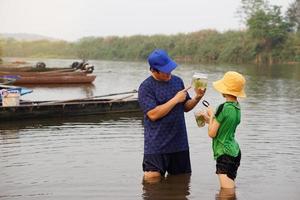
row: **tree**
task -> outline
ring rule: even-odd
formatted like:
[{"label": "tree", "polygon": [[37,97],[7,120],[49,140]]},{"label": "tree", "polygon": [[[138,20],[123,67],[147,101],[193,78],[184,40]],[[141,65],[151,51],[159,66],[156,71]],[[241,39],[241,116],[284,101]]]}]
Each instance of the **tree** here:
[{"label": "tree", "polygon": [[277,51],[277,48],[283,45],[287,37],[291,27],[289,23],[285,20],[281,13],[281,6],[270,5],[268,1],[264,0],[241,0],[242,4],[241,8],[241,12],[244,13],[245,20],[248,31],[253,40],[256,42],[256,46],[255,50],[256,54],[256,63],[267,63],[272,64],[274,60],[273,59],[273,54]]},{"label": "tree", "polygon": [[300,0],[295,0],[295,2],[291,3],[286,13],[287,19],[288,21],[291,25],[293,29],[293,31],[298,31],[299,33],[300,29]]},{"label": "tree", "polygon": [[275,49],[283,44],[287,38],[290,27],[289,23],[287,23],[281,15],[281,10],[279,6],[273,6],[268,10],[260,10],[253,14],[247,21],[247,27],[248,25],[250,35],[257,41],[257,63],[266,62],[270,64],[273,64],[272,50]]},{"label": "tree", "polygon": [[243,24],[247,24],[247,20],[253,16],[257,11],[261,10],[265,10],[267,9],[269,5],[268,1],[264,0],[241,0],[241,5],[238,10],[237,13],[241,19],[240,19]]}]

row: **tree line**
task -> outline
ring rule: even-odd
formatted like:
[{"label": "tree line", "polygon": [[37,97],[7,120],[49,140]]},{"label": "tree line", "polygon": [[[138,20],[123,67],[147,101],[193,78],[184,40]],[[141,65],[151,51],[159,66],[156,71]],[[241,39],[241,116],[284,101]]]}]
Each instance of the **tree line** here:
[{"label": "tree line", "polygon": [[180,62],[195,63],[269,63],[267,64],[290,62],[300,62],[300,0],[296,0],[289,7],[285,14],[282,13],[281,8],[275,5],[271,5],[265,0],[241,0],[241,5],[239,13],[247,28],[244,30],[234,30],[221,33],[215,30],[203,30],[186,34],[164,35],[137,35],[125,37],[112,36],[108,37],[85,37],[75,42],[42,40],[38,41],[19,41],[12,39],[4,39],[0,40],[0,56],[17,57],[40,57],[63,58],[92,59],[119,60],[130,60],[132,61],[145,60],[150,52],[156,48],[161,48],[167,50],[170,55]]}]

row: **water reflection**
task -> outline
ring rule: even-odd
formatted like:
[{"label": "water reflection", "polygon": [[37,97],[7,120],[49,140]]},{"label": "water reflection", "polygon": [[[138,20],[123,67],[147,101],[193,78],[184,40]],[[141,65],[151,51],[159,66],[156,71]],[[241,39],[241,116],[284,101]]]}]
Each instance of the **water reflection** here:
[{"label": "water reflection", "polygon": [[18,130],[0,130],[0,144],[5,140],[14,140],[19,138],[18,134]]},{"label": "water reflection", "polygon": [[236,197],[235,188],[222,188],[220,189],[218,194],[216,194],[216,198],[214,199],[219,200],[234,200],[238,199]]},{"label": "water reflection", "polygon": [[98,115],[77,116],[67,117],[44,118],[38,119],[26,119],[18,121],[8,121],[4,123],[0,123],[0,135],[5,139],[9,135],[18,133],[19,130],[28,129],[37,129],[46,128],[52,126],[62,126],[67,124],[69,125],[82,124],[80,125],[108,123],[111,124],[124,120],[128,119],[133,120],[137,120],[142,122],[142,114],[138,112],[134,113],[116,113],[104,114],[100,116]]},{"label": "water reflection", "polygon": [[[216,191],[218,184],[213,175],[214,167],[211,158],[211,145],[207,137],[207,129],[197,129],[192,114],[186,113],[186,121],[189,134],[190,148],[193,168],[203,168],[186,179],[175,176],[170,176],[156,184],[141,183],[142,171],[140,165],[142,157],[143,143],[143,129],[141,116],[121,116],[117,115],[57,118],[38,120],[21,120],[17,122],[0,122],[0,199],[29,199],[35,195],[40,194],[40,199],[122,199],[228,199],[249,199],[253,200],[266,199],[299,199],[300,175],[299,171],[300,159],[300,137],[299,133],[300,105],[300,66],[227,66],[181,65],[174,73],[182,77],[186,85],[190,83],[193,72],[198,71],[208,74],[209,84],[205,99],[209,100],[211,104],[215,106],[224,101],[222,97],[212,89],[212,81],[221,78],[226,71],[235,70],[245,75],[247,80],[246,92],[249,97],[241,101],[243,120],[238,130],[237,135],[245,156],[239,172],[237,195],[227,190]],[[95,73],[97,77],[93,85],[83,85],[35,86],[33,93],[21,97],[30,100],[41,100],[85,98],[89,94],[100,95],[134,90],[138,88],[139,84],[149,75],[146,62],[138,63],[95,61]],[[58,60],[59,66],[72,61]]]},{"label": "water reflection", "polygon": [[186,200],[190,194],[190,174],[185,174],[181,175],[169,175],[164,178],[160,181],[155,183],[151,183],[144,181],[143,182],[143,199],[146,200],[154,200],[167,199],[174,200],[172,199],[182,200]]}]

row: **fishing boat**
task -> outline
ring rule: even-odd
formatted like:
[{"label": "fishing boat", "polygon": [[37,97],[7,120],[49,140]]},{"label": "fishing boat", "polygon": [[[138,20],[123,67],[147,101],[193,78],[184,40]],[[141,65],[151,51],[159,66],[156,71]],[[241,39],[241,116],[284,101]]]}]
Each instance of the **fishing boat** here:
[{"label": "fishing boat", "polygon": [[94,66],[89,64],[86,60],[84,60],[80,62],[75,61],[68,67],[54,67],[48,68],[44,62],[37,62],[34,66],[30,65],[27,64],[30,64],[23,61],[19,61],[11,63],[0,64],[0,71],[13,72],[43,72],[62,71],[81,71],[87,73],[92,73],[94,69]]},{"label": "fishing boat", "polygon": [[[96,76],[94,75],[89,74],[84,71],[75,71],[71,69],[60,69],[62,70],[58,70],[43,72],[25,72],[21,71],[17,72],[5,71],[0,71],[0,77],[6,77],[6,78],[10,77],[11,83],[12,84],[53,84],[58,83],[56,84],[73,83],[91,83],[95,80]],[[14,77],[18,77],[14,79],[11,78]]]},{"label": "fishing boat", "polygon": [[8,85],[12,84],[19,78],[18,76],[14,76],[8,75],[1,76],[1,73],[0,76],[0,84],[4,85]]},{"label": "fishing boat", "polygon": [[41,63],[37,63],[36,70],[24,68],[19,68],[0,67],[0,76],[6,77],[9,76],[13,76],[18,77],[14,82],[15,85],[22,84],[68,84],[87,83],[91,83],[95,80],[96,76],[91,74],[95,67],[90,65],[86,62],[74,62],[71,66],[71,68],[63,68],[59,69],[55,68],[54,70],[50,68],[45,68],[45,64]]},{"label": "fishing boat", "polygon": [[96,78],[96,76],[94,75],[57,75],[45,76],[41,75],[39,76],[20,76],[20,78],[16,80],[13,84],[17,85],[24,84],[71,84],[88,83],[92,83]]},{"label": "fishing boat", "polygon": [[7,71],[1,70],[0,72],[0,76],[17,76],[21,77],[26,76],[55,76],[62,75],[60,76],[67,75],[85,75],[87,74],[83,71],[76,71],[72,69],[59,69],[61,70],[56,70],[44,72],[35,72],[11,71]]},{"label": "fishing boat", "polygon": [[27,119],[55,117],[70,117],[74,116],[95,115],[99,116],[104,115],[115,113],[132,113],[141,112],[138,102],[137,98],[131,93],[136,93],[136,91],[130,91],[132,92],[127,92],[115,94],[115,95],[126,94],[131,94],[117,98],[107,98],[108,96],[112,96],[112,94],[99,96],[96,98],[88,98],[68,100],[58,101],[21,101],[19,106],[12,106],[6,107],[0,106],[0,123],[6,121],[22,119]]}]

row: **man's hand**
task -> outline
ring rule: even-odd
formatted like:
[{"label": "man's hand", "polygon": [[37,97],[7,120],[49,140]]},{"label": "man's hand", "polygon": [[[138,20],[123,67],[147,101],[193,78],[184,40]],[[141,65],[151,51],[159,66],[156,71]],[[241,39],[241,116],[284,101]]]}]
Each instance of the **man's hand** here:
[{"label": "man's hand", "polygon": [[196,94],[195,99],[199,101],[204,95],[206,91],[206,88],[203,90],[199,88],[195,88],[194,90]]},{"label": "man's hand", "polygon": [[174,98],[176,99],[177,103],[180,103],[185,101],[187,95],[187,91],[192,87],[190,86],[180,91],[176,94]]},{"label": "man's hand", "polygon": [[163,117],[169,113],[177,104],[185,101],[187,93],[187,89],[188,90],[192,87],[188,87],[180,91],[171,99],[165,103],[161,105],[156,106],[155,108],[149,111],[148,111],[147,115],[151,121],[155,121],[162,118]]}]

